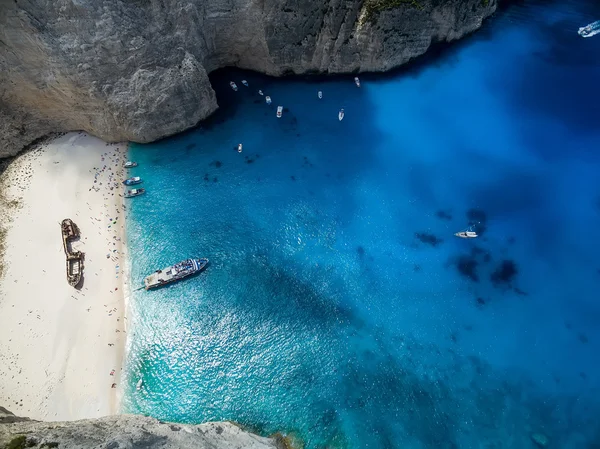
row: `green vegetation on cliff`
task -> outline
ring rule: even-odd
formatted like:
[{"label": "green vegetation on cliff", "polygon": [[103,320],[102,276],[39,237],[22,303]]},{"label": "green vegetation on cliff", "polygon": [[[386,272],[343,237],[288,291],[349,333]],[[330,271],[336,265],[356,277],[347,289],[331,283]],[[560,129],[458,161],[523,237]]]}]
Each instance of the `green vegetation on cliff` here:
[{"label": "green vegetation on cliff", "polygon": [[423,7],[417,0],[365,0],[363,7],[362,21],[363,23],[375,21],[378,14],[384,10],[396,8],[403,6],[411,6],[422,11]]}]

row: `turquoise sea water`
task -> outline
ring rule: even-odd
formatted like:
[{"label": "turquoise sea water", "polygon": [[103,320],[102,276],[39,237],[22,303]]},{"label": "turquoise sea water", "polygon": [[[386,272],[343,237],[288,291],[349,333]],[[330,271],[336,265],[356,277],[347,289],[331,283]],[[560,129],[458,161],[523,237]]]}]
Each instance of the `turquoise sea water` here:
[{"label": "turquoise sea water", "polygon": [[[292,433],[309,448],[532,448],[531,433],[547,435],[550,448],[591,448],[600,446],[600,87],[600,38],[581,39],[576,29],[600,18],[600,6],[588,1],[544,2],[530,1],[504,8],[474,36],[391,75],[362,75],[360,90],[351,79],[273,79],[246,72],[224,70],[211,75],[222,109],[198,129],[149,145],[131,145],[130,157],[140,163],[132,173],[143,176],[148,194],[130,201],[127,227],[133,289],[152,271],[189,257],[208,257],[212,263],[202,275],[157,291],[133,291],[123,411],[148,414],[163,420],[194,423],[212,420],[234,420],[266,435],[276,431]],[[481,238],[466,241],[452,235],[476,221]],[[274,99],[269,107],[257,93],[259,88]],[[280,120],[274,115],[277,104],[287,108]],[[347,113],[342,123],[336,117],[341,106]],[[239,92],[229,90],[229,80],[237,81]],[[134,388],[139,378],[145,379],[141,392]],[[241,141],[245,148],[240,155],[233,148]]]}]

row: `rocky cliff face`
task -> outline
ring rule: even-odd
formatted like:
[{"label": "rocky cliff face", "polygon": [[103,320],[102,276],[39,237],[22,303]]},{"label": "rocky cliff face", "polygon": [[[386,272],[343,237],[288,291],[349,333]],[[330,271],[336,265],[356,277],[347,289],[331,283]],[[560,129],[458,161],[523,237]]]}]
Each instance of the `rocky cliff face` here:
[{"label": "rocky cliff face", "polygon": [[13,154],[34,139],[52,131],[85,130],[108,141],[148,142],[190,128],[218,108],[207,74],[220,67],[233,66],[275,75],[291,73],[338,73],[358,71],[383,71],[396,67],[425,52],[432,42],[454,40],[480,27],[482,20],[495,10],[497,0],[282,0],[0,0],[0,157]]},{"label": "rocky cliff face", "polygon": [[231,423],[223,422],[210,423],[197,426],[163,423],[151,418],[129,415],[120,415],[91,420],[85,420],[69,422],[39,422],[17,417],[0,406],[0,448],[19,449],[29,447],[56,447],[64,449],[90,449],[94,448],[115,449],[133,449],[137,448],[152,449],[232,449],[236,448],[253,449],[286,449],[286,441],[282,437],[264,438],[244,431]]}]

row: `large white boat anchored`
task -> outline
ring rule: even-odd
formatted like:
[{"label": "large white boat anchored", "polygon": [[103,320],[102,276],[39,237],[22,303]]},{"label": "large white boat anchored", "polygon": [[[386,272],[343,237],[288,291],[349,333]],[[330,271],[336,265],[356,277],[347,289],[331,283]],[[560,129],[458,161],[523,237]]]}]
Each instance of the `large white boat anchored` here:
[{"label": "large white boat anchored", "polygon": [[283,110],[283,106],[278,106],[277,109],[277,118],[281,118]]},{"label": "large white boat anchored", "polygon": [[584,38],[588,38],[600,33],[600,21],[596,21],[584,27],[580,27],[578,30],[578,34]]},{"label": "large white boat anchored", "polygon": [[178,281],[200,272],[205,268],[209,261],[205,258],[199,259],[188,259],[166,268],[162,270],[158,270],[144,279],[144,285],[146,290],[163,286],[173,282]]}]

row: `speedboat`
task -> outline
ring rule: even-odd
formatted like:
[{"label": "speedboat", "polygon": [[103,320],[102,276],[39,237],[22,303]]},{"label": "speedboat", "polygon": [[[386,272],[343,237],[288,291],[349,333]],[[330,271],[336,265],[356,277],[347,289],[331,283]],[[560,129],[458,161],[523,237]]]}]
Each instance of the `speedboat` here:
[{"label": "speedboat", "polygon": [[123,185],[124,184],[128,186],[142,183],[143,182],[141,178],[139,177],[131,177],[133,178],[129,178],[123,181]]},{"label": "speedboat", "polygon": [[588,38],[600,33],[600,21],[596,21],[584,27],[580,27],[578,30],[578,34],[584,38]]},{"label": "speedboat", "polygon": [[242,151],[242,143],[239,143],[237,147],[238,154],[239,153],[243,152]]},{"label": "speedboat", "polygon": [[277,109],[277,118],[281,118],[282,116],[283,108],[282,106],[278,106]]},{"label": "speedboat", "polygon": [[232,81],[229,83],[231,87],[234,91],[236,91],[238,90],[238,88],[235,82]]},{"label": "speedboat", "polygon": [[266,96],[265,98],[266,104],[270,105],[272,102],[272,101],[270,96]]},{"label": "speedboat", "polygon": [[339,110],[338,117],[339,121],[342,121],[344,117],[345,113],[344,114],[344,110],[343,108]]},{"label": "speedboat", "polygon": [[323,95],[322,91],[318,91],[318,98],[321,99],[322,99]]},{"label": "speedboat", "polygon": [[143,188],[138,188],[140,189],[135,189],[127,190],[124,195],[125,198],[130,198],[134,197],[139,196],[145,193],[145,189]]},{"label": "speedboat", "polygon": [[357,87],[360,87],[360,81],[358,77],[356,77],[355,76],[354,81]]},{"label": "speedboat", "polygon": [[247,81],[245,80],[243,80],[241,81],[244,86],[248,87],[249,85]]},{"label": "speedboat", "polygon": [[140,391],[143,385],[143,380],[141,379],[139,379],[136,385],[136,390],[139,391]]},{"label": "speedboat", "polygon": [[259,95],[263,96],[264,94],[262,90],[259,90],[258,93]]},{"label": "speedboat", "polygon": [[137,162],[132,161],[128,161],[124,163],[124,168],[128,169],[129,168],[137,167],[138,166]]}]

